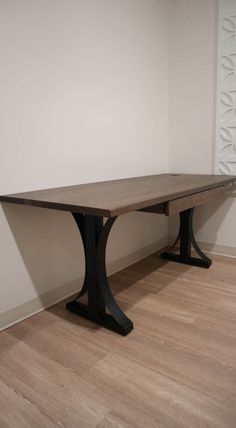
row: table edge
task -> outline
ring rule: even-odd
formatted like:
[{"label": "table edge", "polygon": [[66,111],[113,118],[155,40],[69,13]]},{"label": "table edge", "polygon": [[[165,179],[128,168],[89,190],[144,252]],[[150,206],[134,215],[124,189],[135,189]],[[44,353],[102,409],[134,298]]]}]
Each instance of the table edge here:
[{"label": "table edge", "polygon": [[174,196],[172,195],[149,199],[145,201],[130,204],[123,207],[112,209],[113,210],[77,205],[72,205],[55,202],[36,200],[21,198],[17,198],[17,196],[5,195],[0,196],[0,202],[41,208],[51,209],[84,214],[107,217],[113,217],[135,211],[155,205],[163,203],[186,196],[189,196],[206,190],[216,188],[228,184],[232,183],[236,181],[236,176],[234,177],[230,176],[228,179],[224,179],[221,183],[213,183],[210,185],[204,185],[200,187],[195,191],[192,190],[179,192],[177,197],[176,192]]}]

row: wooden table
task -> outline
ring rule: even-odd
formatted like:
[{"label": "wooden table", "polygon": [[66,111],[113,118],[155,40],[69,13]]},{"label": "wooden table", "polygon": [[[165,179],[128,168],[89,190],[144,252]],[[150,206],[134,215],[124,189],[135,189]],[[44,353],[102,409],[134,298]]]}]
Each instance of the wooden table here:
[{"label": "wooden table", "polygon": [[[180,228],[175,244],[180,240],[180,254],[165,252],[160,255],[165,259],[205,268],[210,267],[211,261],[200,249],[195,240],[192,227],[192,220],[194,207],[205,203],[223,194],[228,186],[236,180],[236,176],[204,175],[176,174],[161,174],[156,175],[78,185],[0,196],[0,201],[45,208],[68,211],[72,214],[80,232],[84,248],[86,265],[84,284],[76,299],[67,304],[67,309],[94,322],[123,335],[127,335],[133,328],[133,324],[119,307],[111,291],[107,278],[105,257],[107,240],[112,226],[119,215],[133,211],[141,211],[169,215],[180,213]],[[78,301],[86,292],[88,297],[88,305],[84,304]],[[191,257],[191,249],[192,245],[199,257]]]}]

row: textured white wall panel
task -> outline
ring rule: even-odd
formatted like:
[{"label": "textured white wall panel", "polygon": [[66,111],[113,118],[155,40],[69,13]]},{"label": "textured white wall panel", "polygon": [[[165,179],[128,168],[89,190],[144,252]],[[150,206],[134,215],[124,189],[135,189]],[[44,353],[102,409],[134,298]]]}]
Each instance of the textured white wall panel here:
[{"label": "textured white wall panel", "polygon": [[217,88],[217,109],[216,132],[216,173],[225,174],[236,174],[236,0],[219,0],[218,42],[218,58],[217,65],[218,69]]}]

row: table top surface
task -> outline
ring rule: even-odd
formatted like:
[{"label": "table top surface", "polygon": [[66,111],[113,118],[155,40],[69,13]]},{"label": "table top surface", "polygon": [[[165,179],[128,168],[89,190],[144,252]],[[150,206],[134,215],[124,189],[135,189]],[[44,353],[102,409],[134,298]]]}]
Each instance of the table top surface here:
[{"label": "table top surface", "polygon": [[236,176],[209,175],[195,174],[160,174],[155,175],[99,182],[62,187],[8,195],[0,196],[0,201],[5,202],[55,209],[107,217],[113,217],[125,213],[142,209],[154,205],[166,202],[171,200],[235,182]]}]

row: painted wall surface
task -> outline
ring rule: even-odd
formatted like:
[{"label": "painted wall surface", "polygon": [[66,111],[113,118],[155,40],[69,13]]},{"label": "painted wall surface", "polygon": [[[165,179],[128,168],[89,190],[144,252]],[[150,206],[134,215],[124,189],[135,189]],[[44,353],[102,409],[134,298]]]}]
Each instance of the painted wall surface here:
[{"label": "painted wall surface", "polygon": [[[165,172],[168,170],[168,106],[169,16],[169,2],[165,0],[49,0],[34,1],[28,0],[1,0],[0,5],[0,51],[1,65],[0,88],[1,97],[0,104],[0,194],[4,194],[50,187]],[[47,304],[75,290],[74,280],[83,276],[84,263],[80,238],[71,216],[66,213],[6,204],[2,204],[0,211],[0,265],[1,277],[0,300],[0,320],[6,312],[40,296],[43,305],[45,295],[51,294],[46,300]],[[167,220],[162,216],[140,213],[121,216],[114,227],[109,245],[109,263],[139,253],[140,249],[164,243],[167,235]]]},{"label": "painted wall surface", "polygon": [[[215,153],[216,93],[217,57],[217,18],[218,2],[214,0],[179,0],[173,3],[171,21],[170,64],[170,171],[192,173],[214,173]],[[216,200],[196,210],[195,221],[196,238],[200,241],[207,242],[216,246],[236,247],[236,235],[235,230],[236,206],[235,195],[231,193],[222,205],[223,200]],[[170,218],[170,237],[175,236],[177,225],[177,218]]]},{"label": "painted wall surface", "polygon": [[[165,172],[214,173],[215,153],[217,42],[217,16],[218,2],[214,0],[119,0],[70,0],[66,2],[59,0],[33,2],[29,0],[0,1],[0,49],[1,67],[0,90],[1,95],[0,110],[0,194],[80,183]],[[0,308],[0,327],[6,325],[13,308],[16,320],[26,311],[35,312],[40,299],[42,307],[73,292],[82,282],[84,263],[81,241],[72,217],[67,213],[3,204],[0,209],[0,265],[1,269]],[[168,231],[167,218],[139,212],[120,216],[112,231],[108,251],[109,272],[116,270],[166,242]],[[230,193],[226,201],[216,200],[196,210],[194,226],[198,240],[224,252],[236,255],[236,235],[235,230],[236,202],[234,193]],[[175,236],[178,218],[172,217],[169,223],[169,236]]]}]

